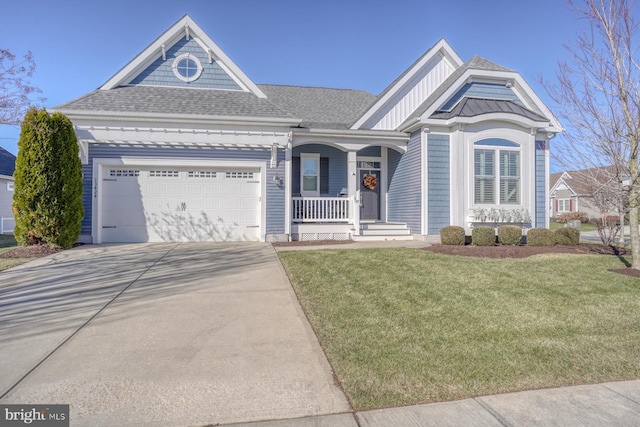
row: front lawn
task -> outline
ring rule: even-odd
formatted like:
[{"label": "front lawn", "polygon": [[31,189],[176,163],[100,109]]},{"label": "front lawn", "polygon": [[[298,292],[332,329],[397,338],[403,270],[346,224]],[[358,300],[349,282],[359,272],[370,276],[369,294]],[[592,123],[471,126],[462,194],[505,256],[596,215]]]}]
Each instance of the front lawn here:
[{"label": "front lawn", "polygon": [[499,260],[442,255],[415,249],[367,249],[363,250],[321,250],[281,252],[280,256],[303,306],[333,367],[338,378],[356,410],[448,400],[519,390],[640,378],[640,280],[606,270],[625,267],[623,261],[614,256],[550,254],[521,259]]},{"label": "front lawn", "polygon": [[[1,254],[17,247],[17,243],[13,235],[0,235],[0,254]],[[32,259],[26,258],[0,258],[0,271],[22,264],[31,260]]]}]

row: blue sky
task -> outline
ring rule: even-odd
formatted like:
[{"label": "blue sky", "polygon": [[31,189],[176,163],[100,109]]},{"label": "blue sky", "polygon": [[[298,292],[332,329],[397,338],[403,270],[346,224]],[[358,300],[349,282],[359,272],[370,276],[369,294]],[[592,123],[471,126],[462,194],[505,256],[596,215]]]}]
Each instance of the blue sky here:
[{"label": "blue sky", "polygon": [[[52,107],[85,94],[97,88],[185,14],[189,14],[198,24],[255,83],[283,84],[360,89],[378,94],[439,39],[444,37],[463,60],[479,55],[499,64],[518,71],[546,102],[549,98],[536,80],[540,76],[554,80],[558,61],[568,56],[564,45],[572,42],[579,27],[583,25],[561,0],[451,0],[447,1],[417,0],[341,0],[188,0],[122,1],[23,0],[6,2],[2,6],[3,22],[0,26],[0,46],[20,55],[32,50],[37,68],[31,83],[42,89],[46,107]],[[0,126],[0,146],[16,155],[19,127]]]}]

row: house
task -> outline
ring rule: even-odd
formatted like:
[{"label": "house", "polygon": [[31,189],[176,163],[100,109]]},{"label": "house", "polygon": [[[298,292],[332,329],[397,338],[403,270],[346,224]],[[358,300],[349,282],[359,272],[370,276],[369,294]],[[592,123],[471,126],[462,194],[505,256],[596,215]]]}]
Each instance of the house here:
[{"label": "house", "polygon": [[623,185],[618,175],[613,167],[595,167],[580,170],[560,172],[550,174],[549,206],[551,218],[571,212],[582,212],[589,218],[599,218],[603,215],[619,215],[615,201],[618,189]]},{"label": "house", "polygon": [[438,41],[378,96],[360,90],[255,84],[189,16],[184,16],[98,89],[54,108],[74,121],[83,163],[85,217],[82,224],[82,239],[93,243],[201,240],[232,241],[275,241],[325,239],[438,239],[440,227],[459,224],[469,230],[475,224],[474,209],[520,210],[529,213],[523,227],[548,225],[548,200],[549,140],[562,129],[555,117],[518,73],[477,56],[464,62],[444,39]]},{"label": "house", "polygon": [[14,188],[14,180],[13,175],[15,168],[16,157],[0,146],[0,234],[10,233],[13,231],[14,223],[12,207]]}]

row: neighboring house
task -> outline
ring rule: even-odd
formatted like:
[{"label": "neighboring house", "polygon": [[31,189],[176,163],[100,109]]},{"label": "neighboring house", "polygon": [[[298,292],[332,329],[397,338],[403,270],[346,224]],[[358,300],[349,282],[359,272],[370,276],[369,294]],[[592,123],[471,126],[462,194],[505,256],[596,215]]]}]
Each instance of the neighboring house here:
[{"label": "neighboring house", "polygon": [[377,239],[438,237],[441,227],[454,224],[470,229],[474,225],[473,208],[525,209],[533,219],[523,227],[548,225],[548,199],[549,139],[562,130],[560,124],[519,73],[476,56],[464,63],[446,41],[441,39],[378,96],[359,90],[256,84],[186,15],[95,91],[53,108],[67,115],[75,125],[83,161],[85,217],[82,226],[83,239],[94,243],[197,240],[262,241],[365,238]]},{"label": "neighboring house", "polygon": [[15,168],[16,157],[12,154],[0,146],[0,234],[12,232],[14,227],[14,222],[12,208],[14,189],[14,180],[13,175]]},{"label": "neighboring house", "polygon": [[[572,171],[568,171],[550,174],[549,206],[551,218],[571,212],[584,212],[588,218],[600,218],[603,212],[608,215],[618,215],[613,203],[602,203],[608,198],[608,193],[614,194],[621,184],[612,167],[601,167]],[[599,195],[599,200],[597,203],[594,197]]]}]

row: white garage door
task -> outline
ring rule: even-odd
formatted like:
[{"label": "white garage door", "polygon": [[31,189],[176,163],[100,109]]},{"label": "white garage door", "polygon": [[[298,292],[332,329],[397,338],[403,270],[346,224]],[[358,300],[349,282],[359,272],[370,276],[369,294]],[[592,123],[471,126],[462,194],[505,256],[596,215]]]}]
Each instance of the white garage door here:
[{"label": "white garage door", "polygon": [[215,241],[260,241],[260,174],[258,169],[151,168],[119,167],[106,167],[103,174],[102,193],[102,242]]}]

